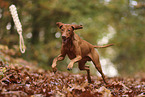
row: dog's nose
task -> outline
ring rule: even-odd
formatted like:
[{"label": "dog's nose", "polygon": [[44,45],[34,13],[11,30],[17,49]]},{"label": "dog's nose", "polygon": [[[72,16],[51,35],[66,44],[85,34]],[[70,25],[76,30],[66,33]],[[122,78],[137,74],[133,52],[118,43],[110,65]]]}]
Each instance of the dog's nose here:
[{"label": "dog's nose", "polygon": [[66,36],[62,36],[62,39],[66,39]]}]

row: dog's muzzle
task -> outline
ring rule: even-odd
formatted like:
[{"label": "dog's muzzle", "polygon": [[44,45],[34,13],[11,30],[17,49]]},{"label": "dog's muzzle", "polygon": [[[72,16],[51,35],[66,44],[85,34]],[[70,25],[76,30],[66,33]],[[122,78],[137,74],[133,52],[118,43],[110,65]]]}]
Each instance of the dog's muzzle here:
[{"label": "dog's muzzle", "polygon": [[68,38],[66,36],[62,36],[62,39],[63,43],[67,43]]}]

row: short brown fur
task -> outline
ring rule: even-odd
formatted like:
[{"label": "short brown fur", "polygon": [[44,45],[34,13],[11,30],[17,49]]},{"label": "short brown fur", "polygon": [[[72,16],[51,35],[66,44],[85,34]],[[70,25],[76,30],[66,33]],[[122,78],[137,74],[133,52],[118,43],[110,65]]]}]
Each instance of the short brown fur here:
[{"label": "short brown fur", "polygon": [[88,61],[92,61],[94,64],[96,68],[102,76],[103,79],[106,84],[105,76],[103,72],[102,71],[99,59],[99,56],[96,50],[94,49],[97,48],[102,48],[111,46],[114,44],[110,44],[105,46],[95,46],[91,44],[86,41],[81,39],[74,31],[74,30],[81,29],[84,27],[81,25],[69,24],[65,24],[60,22],[56,22],[57,26],[61,29],[62,41],[61,54],[56,57],[53,61],[52,68],[54,72],[58,69],[56,69],[57,61],[60,61],[64,59],[67,54],[70,59],[71,60],[68,66],[67,67],[68,70],[71,70],[72,69],[75,62],[78,62],[79,66],[79,69],[82,70],[86,70],[88,75],[87,76],[88,82],[91,83],[91,80],[89,66],[84,64]]}]

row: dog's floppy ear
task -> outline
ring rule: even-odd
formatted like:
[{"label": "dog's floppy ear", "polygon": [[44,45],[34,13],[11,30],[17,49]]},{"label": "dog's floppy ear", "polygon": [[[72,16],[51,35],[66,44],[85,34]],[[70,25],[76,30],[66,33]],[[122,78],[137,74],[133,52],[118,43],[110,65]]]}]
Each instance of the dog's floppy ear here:
[{"label": "dog's floppy ear", "polygon": [[59,28],[61,29],[61,28],[64,24],[60,22],[58,22],[56,23]]},{"label": "dog's floppy ear", "polygon": [[72,27],[74,30],[81,29],[84,27],[81,25],[77,25],[73,24]]}]

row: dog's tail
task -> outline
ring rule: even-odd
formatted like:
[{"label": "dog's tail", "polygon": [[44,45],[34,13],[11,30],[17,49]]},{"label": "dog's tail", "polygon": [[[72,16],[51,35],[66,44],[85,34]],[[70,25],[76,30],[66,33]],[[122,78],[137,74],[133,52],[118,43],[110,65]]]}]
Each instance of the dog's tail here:
[{"label": "dog's tail", "polygon": [[107,44],[109,45],[101,46],[94,46],[94,48],[104,48],[115,45],[113,44]]}]

